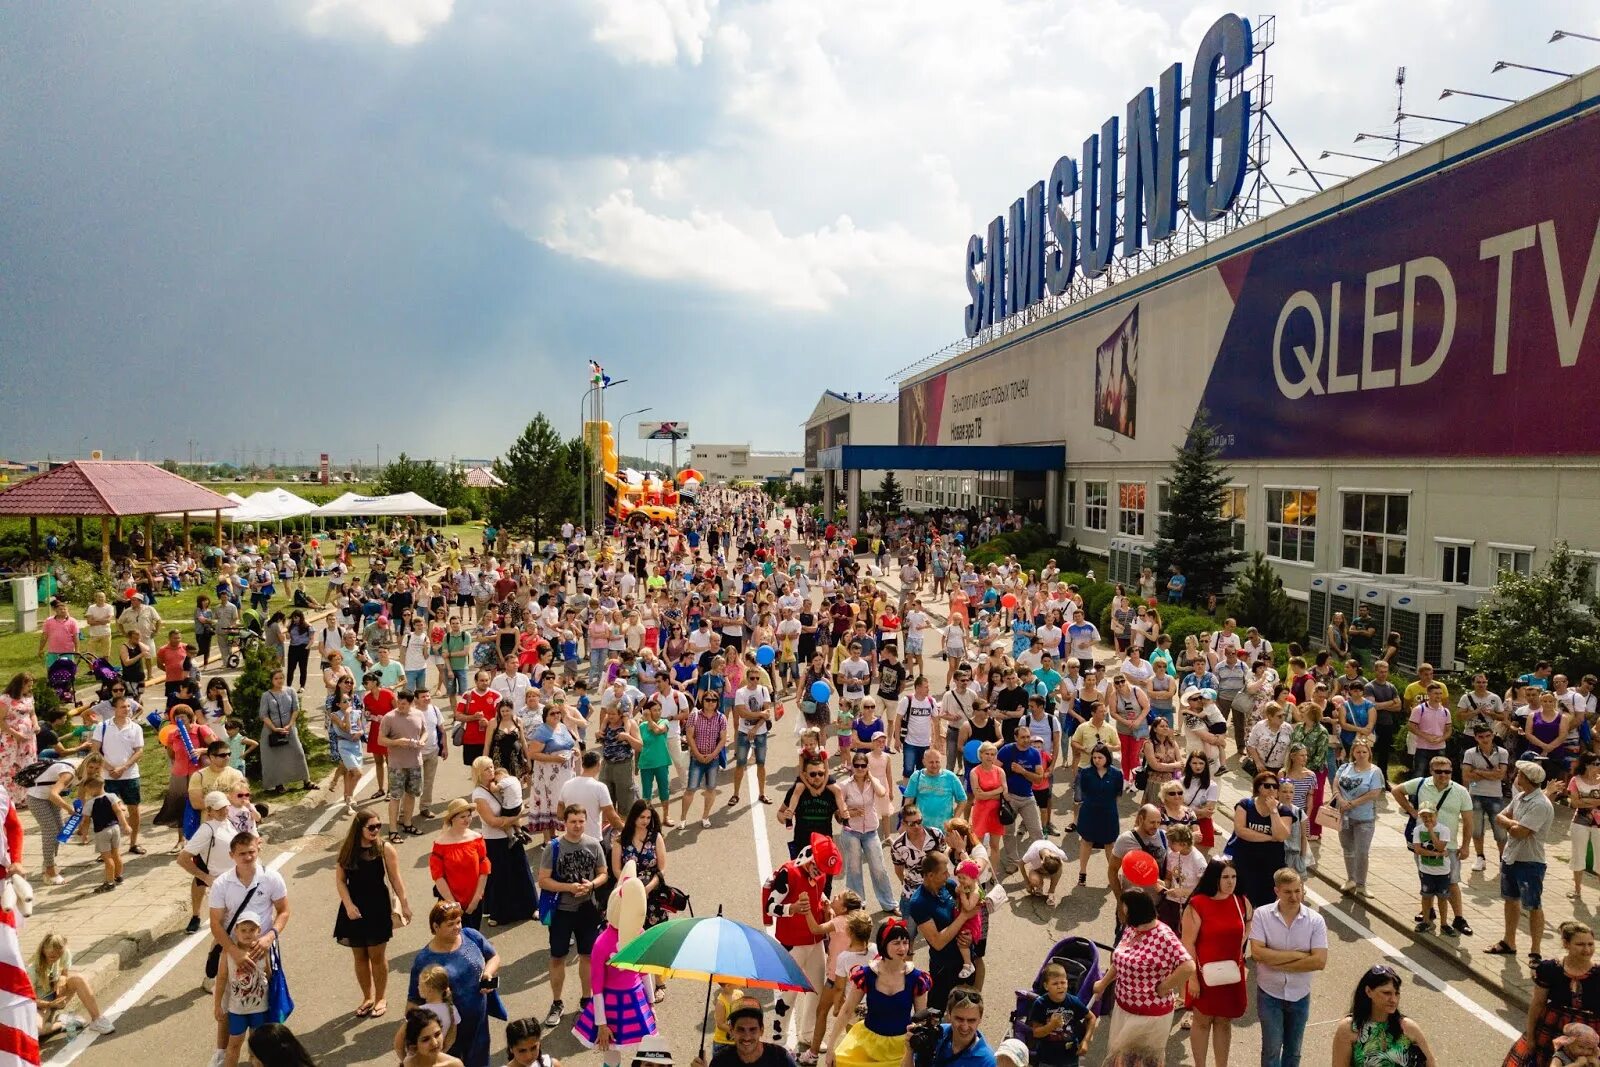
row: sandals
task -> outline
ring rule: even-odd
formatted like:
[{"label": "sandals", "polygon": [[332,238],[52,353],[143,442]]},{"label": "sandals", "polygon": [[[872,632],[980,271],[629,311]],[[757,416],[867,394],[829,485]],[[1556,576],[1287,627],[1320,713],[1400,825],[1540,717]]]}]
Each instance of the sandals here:
[{"label": "sandals", "polygon": [[387,836],[388,843],[396,845],[402,843],[404,839],[404,835],[398,830],[392,830]]},{"label": "sandals", "polygon": [[387,1006],[385,1001],[377,1001],[372,1008],[370,1012],[370,1017],[375,1019],[381,1017],[386,1014]]},{"label": "sandals", "polygon": [[362,1003],[355,1009],[354,1014],[356,1018],[366,1018],[370,1016],[373,1010],[374,1003],[369,1000]]},{"label": "sandals", "polygon": [[1500,940],[1484,951],[1490,955],[1497,955],[1514,956],[1516,952],[1515,948],[1507,944],[1504,940]]},{"label": "sandals", "polygon": [[771,805],[775,802],[770,797],[762,793],[758,798],[760,802],[765,805]]},{"label": "sandals", "polygon": [[736,807],[740,799],[738,795],[732,795],[729,800],[726,807],[730,809]]},{"label": "sandals", "polygon": [[414,824],[402,824],[401,829],[405,834],[413,837],[422,835],[421,829]]}]

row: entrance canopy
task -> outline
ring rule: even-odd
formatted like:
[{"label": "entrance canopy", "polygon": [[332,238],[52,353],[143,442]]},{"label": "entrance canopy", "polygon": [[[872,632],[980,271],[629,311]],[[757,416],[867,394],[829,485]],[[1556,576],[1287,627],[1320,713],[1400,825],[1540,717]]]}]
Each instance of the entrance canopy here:
[{"label": "entrance canopy", "polygon": [[1032,472],[1060,471],[1065,468],[1066,450],[1064,445],[1018,446],[978,445],[856,445],[846,444],[818,450],[817,467],[823,470],[932,470],[936,471],[997,470]]},{"label": "entrance canopy", "polygon": [[409,516],[446,517],[447,509],[434,504],[413,492],[375,497],[346,493],[333,501],[315,510],[322,517],[374,517]]}]

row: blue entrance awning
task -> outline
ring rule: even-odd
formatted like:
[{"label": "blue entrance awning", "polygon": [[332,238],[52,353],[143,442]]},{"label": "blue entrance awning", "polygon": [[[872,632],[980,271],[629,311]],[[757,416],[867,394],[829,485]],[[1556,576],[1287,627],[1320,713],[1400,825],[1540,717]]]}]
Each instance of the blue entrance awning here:
[{"label": "blue entrance awning", "polygon": [[1066,450],[1064,445],[1008,446],[964,445],[857,445],[845,444],[817,451],[817,468],[823,470],[922,470],[935,471],[1002,470],[1026,472],[1042,472],[1065,469]]}]

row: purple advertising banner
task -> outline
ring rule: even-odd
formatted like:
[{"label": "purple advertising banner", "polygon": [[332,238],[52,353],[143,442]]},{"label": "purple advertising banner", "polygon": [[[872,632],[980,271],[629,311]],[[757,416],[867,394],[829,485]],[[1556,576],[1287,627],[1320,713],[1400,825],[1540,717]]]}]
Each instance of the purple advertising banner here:
[{"label": "purple advertising banner", "polygon": [[1600,455],[1600,346],[1591,320],[1600,273],[1600,202],[1593,175],[1600,160],[1600,115],[1591,114],[1438,174],[1224,262],[1218,268],[1237,300],[1202,400],[1225,435],[1231,435],[1229,458],[1312,458]]}]

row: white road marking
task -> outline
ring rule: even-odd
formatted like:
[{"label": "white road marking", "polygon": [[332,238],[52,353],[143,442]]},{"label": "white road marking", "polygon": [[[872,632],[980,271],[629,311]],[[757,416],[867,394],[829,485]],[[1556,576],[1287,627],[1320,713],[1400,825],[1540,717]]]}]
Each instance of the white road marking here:
[{"label": "white road marking", "polygon": [[1335,907],[1319,894],[1308,890],[1305,898],[1316,905],[1324,916],[1329,916],[1376,948],[1386,960],[1399,963],[1414,974],[1419,981],[1443,994],[1466,1012],[1503,1036],[1513,1041],[1521,1036],[1521,1031],[1495,1015],[1423,967],[1358,921]]},{"label": "white road marking", "polygon": [[[211,941],[210,931],[202,929],[176,945],[130,989],[102,1014],[114,1022],[126,1011],[139,1003],[163,979],[197,948]],[[85,1029],[46,1063],[46,1067],[65,1067],[75,1062],[101,1035]],[[344,813],[343,802],[339,801],[329,805],[297,840],[301,840],[321,834],[332,820]],[[297,848],[279,854],[266,868],[275,873],[297,856],[301,851]],[[357,791],[363,789],[375,775],[370,769],[358,783]]]},{"label": "white road marking", "polygon": [[[764,884],[771,875],[773,869],[764,810],[765,806],[757,800],[750,805],[750,816],[753,824],[758,881],[758,887]],[[752,763],[746,767],[743,790],[745,796],[759,797],[756,781],[756,766]]]}]

